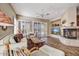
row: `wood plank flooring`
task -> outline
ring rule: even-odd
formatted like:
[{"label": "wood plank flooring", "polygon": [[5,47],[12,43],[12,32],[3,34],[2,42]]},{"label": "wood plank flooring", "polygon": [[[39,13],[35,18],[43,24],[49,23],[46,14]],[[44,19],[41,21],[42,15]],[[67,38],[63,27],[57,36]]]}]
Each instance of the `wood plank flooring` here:
[{"label": "wood plank flooring", "polygon": [[79,47],[67,46],[63,44],[58,40],[60,39],[49,37],[48,38],[48,45],[52,47],[54,47],[60,50],[64,51],[66,56],[79,56]]}]

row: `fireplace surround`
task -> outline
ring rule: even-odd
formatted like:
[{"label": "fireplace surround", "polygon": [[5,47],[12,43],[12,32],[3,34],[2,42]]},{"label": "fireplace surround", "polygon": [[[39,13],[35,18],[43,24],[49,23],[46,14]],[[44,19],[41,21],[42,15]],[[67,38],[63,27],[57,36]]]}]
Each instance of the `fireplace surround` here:
[{"label": "fireplace surround", "polygon": [[65,38],[72,39],[77,39],[79,35],[79,28],[67,28],[63,29],[63,35]]}]

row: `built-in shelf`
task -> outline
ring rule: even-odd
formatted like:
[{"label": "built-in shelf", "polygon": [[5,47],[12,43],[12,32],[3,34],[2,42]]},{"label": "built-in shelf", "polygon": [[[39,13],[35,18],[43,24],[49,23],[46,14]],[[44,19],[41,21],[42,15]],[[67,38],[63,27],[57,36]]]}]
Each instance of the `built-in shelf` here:
[{"label": "built-in shelf", "polygon": [[60,27],[61,23],[61,20],[60,19],[58,20],[51,22],[51,34],[60,35],[61,33]]},{"label": "built-in shelf", "polygon": [[60,26],[60,24],[52,24],[53,27]]}]

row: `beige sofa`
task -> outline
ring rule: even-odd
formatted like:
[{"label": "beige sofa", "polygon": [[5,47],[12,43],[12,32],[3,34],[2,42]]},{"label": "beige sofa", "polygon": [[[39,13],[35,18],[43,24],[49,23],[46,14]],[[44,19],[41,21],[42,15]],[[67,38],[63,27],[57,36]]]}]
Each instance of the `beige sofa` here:
[{"label": "beige sofa", "polygon": [[[27,39],[25,38],[22,39],[20,43],[16,43],[13,38],[10,38],[10,45],[9,43],[10,54],[12,57],[12,53],[11,50],[16,51],[18,51],[20,49],[27,48]],[[15,52],[14,55],[16,55]]]},{"label": "beige sofa", "polygon": [[7,56],[8,54],[8,52],[6,44],[8,44],[8,41],[10,36],[8,34],[7,36],[0,40],[0,56]]},{"label": "beige sofa", "polygon": [[45,45],[40,48],[40,49],[35,51],[30,54],[33,56],[65,56],[65,53],[62,51],[55,48],[51,47],[47,45]]},{"label": "beige sofa", "polygon": [[11,50],[17,50],[23,48],[25,48],[26,47],[27,49],[27,39],[25,38],[24,37],[20,43],[16,43],[13,38],[13,36],[15,35],[11,34],[9,35],[8,35],[2,39],[0,41],[0,54],[1,56],[5,56],[6,55],[7,57],[8,53],[8,50],[6,46],[6,44],[9,44],[9,48],[10,54],[11,56]]},{"label": "beige sofa", "polygon": [[0,45],[0,56],[7,56],[8,54],[7,50],[5,45]]},{"label": "beige sofa", "polygon": [[[7,49],[5,45],[6,44],[10,43],[9,46],[10,55],[12,56],[11,50],[14,50],[14,55],[16,56],[15,50],[16,51],[18,51],[20,49],[27,48],[27,39],[25,38],[24,37],[20,43],[16,43],[13,38],[14,35],[12,34],[13,35],[9,35],[4,38],[3,38],[1,42],[4,42],[0,44],[0,55],[8,55]],[[42,46],[39,50],[37,50],[33,51],[31,54],[31,56],[64,56],[65,55],[63,51],[57,49],[49,46],[47,45]]]}]

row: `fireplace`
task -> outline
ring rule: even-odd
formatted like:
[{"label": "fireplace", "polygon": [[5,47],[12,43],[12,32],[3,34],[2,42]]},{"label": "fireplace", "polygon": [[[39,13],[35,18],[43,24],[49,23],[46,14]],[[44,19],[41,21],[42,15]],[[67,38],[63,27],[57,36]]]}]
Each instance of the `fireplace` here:
[{"label": "fireplace", "polygon": [[63,36],[66,38],[73,39],[77,39],[77,38],[79,35],[78,31],[79,33],[79,29],[75,28],[66,28],[64,29],[63,30]]}]

